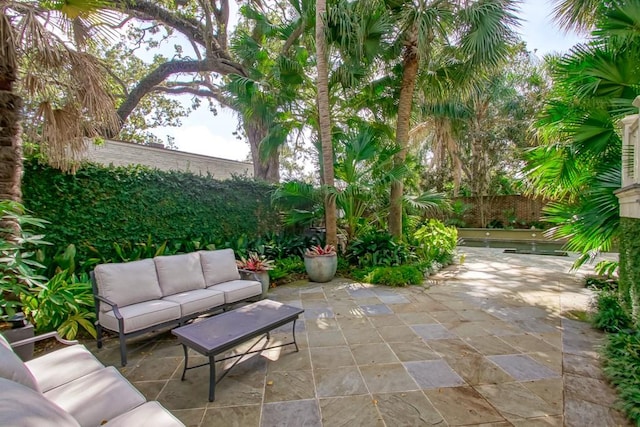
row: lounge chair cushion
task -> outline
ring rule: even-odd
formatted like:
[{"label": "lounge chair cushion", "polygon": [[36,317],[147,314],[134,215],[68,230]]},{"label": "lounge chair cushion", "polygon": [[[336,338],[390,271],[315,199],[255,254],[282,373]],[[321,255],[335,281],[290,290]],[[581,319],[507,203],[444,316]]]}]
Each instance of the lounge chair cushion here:
[{"label": "lounge chair cushion", "polygon": [[[180,304],[174,302],[163,300],[155,300],[138,303],[126,306],[119,309],[120,313],[124,319],[124,330],[121,332],[128,333],[143,329],[166,322],[178,320],[181,316]],[[112,310],[107,312],[101,312],[99,319],[102,326],[113,331],[118,331],[118,321]]]},{"label": "lounge chair cushion", "polygon": [[31,360],[25,363],[30,372],[33,374],[41,391],[45,392],[95,371],[104,368],[104,365],[97,360],[86,348],[84,345],[72,345],[52,352]]},{"label": "lounge chair cushion", "polygon": [[225,304],[225,296],[224,292],[211,289],[197,289],[168,296],[163,298],[163,301],[170,301],[179,304],[181,309],[181,316],[183,317],[202,312],[208,311],[214,308]]},{"label": "lounge chair cushion", "polygon": [[223,250],[207,251],[202,251],[198,252],[200,256],[203,273],[204,273],[205,281],[207,287],[224,282],[241,279],[238,271],[234,254],[233,249],[221,249]]},{"label": "lounge chair cushion", "polygon": [[132,426],[141,427],[173,427],[184,426],[184,424],[177,419],[173,415],[157,402],[151,401],[140,406],[107,422],[105,426],[124,427],[128,427]]},{"label": "lounge chair cushion", "polygon": [[[94,271],[96,280],[100,295],[115,303],[120,307],[142,302],[147,301],[160,299],[163,295],[159,284],[154,261],[150,259],[123,263],[102,264],[97,266]],[[105,312],[112,309],[106,304],[101,303],[101,311]]]},{"label": "lounge chair cushion", "polygon": [[262,286],[260,282],[248,280],[233,280],[209,287],[208,289],[224,292],[226,304],[232,303],[255,296],[262,295]]},{"label": "lounge chair cushion", "polygon": [[38,384],[34,376],[24,363],[13,350],[8,342],[1,334],[0,337],[0,377],[17,382],[38,392],[40,391]]},{"label": "lounge chair cushion", "polygon": [[0,377],[0,425],[5,426],[36,427],[48,426],[65,427],[79,427],[78,422],[69,414],[57,405],[47,399],[40,393],[30,388],[16,382],[5,379]]},{"label": "lounge chair cushion", "polygon": [[136,389],[113,367],[108,367],[82,377],[44,393],[45,397],[69,413],[83,426],[98,426],[109,420],[114,418],[145,403],[145,397]]},{"label": "lounge chair cushion", "polygon": [[154,260],[163,297],[187,291],[205,288],[205,281],[200,261],[199,253],[195,252],[178,255],[154,257]]}]

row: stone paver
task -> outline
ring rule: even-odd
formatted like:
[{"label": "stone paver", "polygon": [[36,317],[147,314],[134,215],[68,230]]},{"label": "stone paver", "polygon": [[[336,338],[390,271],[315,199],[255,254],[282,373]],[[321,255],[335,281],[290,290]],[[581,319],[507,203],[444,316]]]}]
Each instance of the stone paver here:
[{"label": "stone paver", "polygon": [[[243,359],[216,388],[216,402],[207,402],[208,367],[189,371],[182,382],[182,349],[169,332],[130,341],[129,366],[120,370],[147,398],[160,401],[188,426],[416,426],[420,425],[563,426],[608,426],[629,425],[615,408],[615,393],[603,378],[597,354],[603,336],[586,324],[561,317],[566,311],[587,309],[590,294],[569,270],[573,259],[510,254],[492,249],[465,248],[466,262],[430,278],[423,287],[387,288],[337,279],[327,284],[299,283],[270,290],[269,298],[306,309],[303,320],[297,322],[296,330],[300,351],[295,353],[291,347],[268,350]],[[86,343],[104,363],[119,366],[117,340],[109,337],[104,348],[97,351],[94,343]],[[271,333],[272,342],[291,340],[290,324]],[[206,360],[193,352],[193,363]]]}]

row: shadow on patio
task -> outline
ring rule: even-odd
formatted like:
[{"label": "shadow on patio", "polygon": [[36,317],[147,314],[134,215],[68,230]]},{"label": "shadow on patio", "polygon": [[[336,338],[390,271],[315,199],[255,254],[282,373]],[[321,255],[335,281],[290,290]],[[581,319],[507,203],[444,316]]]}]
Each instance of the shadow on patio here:
[{"label": "shadow on patio", "polygon": [[[326,284],[302,283],[271,289],[270,299],[305,309],[304,320],[297,323],[299,353],[291,346],[246,356],[217,387],[216,402],[208,403],[208,368],[191,370],[182,382],[182,348],[169,332],[130,343],[130,364],[121,371],[149,400],[158,400],[186,424],[194,426],[317,426],[478,425],[508,426],[535,425],[600,426],[627,425],[623,417],[612,408],[616,395],[603,380],[596,354],[601,335],[586,324],[560,317],[568,310],[586,309],[590,295],[578,279],[568,272],[572,259],[530,255],[503,254],[501,250],[466,248],[467,261],[430,278],[426,287],[392,288],[366,285],[338,279]],[[105,363],[120,366],[116,339],[110,339],[101,351],[89,343],[89,348]],[[270,342],[290,340],[291,324],[272,332]],[[206,360],[194,353],[192,361]]]}]

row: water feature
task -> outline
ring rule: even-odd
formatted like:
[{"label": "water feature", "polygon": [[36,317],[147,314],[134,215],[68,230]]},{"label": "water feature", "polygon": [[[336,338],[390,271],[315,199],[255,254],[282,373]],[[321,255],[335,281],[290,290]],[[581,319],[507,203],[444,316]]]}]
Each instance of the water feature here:
[{"label": "water feature", "polygon": [[505,252],[514,253],[548,255],[567,256],[567,253],[562,249],[564,244],[555,242],[525,241],[491,240],[493,239],[484,238],[486,239],[462,239],[462,240],[459,246],[495,248],[501,248],[505,249]]}]

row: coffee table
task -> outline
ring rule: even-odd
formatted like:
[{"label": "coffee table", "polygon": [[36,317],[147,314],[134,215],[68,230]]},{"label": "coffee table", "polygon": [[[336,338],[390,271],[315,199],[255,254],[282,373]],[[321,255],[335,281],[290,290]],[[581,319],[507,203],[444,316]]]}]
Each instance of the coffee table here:
[{"label": "coffee table", "polygon": [[[299,316],[305,310],[270,300],[263,300],[209,318],[195,323],[173,329],[172,333],[176,336],[183,347],[185,359],[182,380],[184,381],[187,370],[210,365],[210,375],[209,401],[213,402],[215,398],[216,374],[215,363],[234,358],[239,358],[220,376],[219,382],[245,355],[294,344],[297,353],[298,349],[295,334],[295,323]],[[265,335],[268,341],[272,330],[293,321],[293,340],[287,343],[259,349],[253,350],[260,340],[255,343],[245,353],[226,357],[216,360],[215,356],[231,349],[248,340],[261,335]],[[188,348],[190,348],[209,358],[209,362],[190,367],[188,365]]]}]

